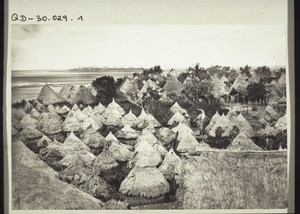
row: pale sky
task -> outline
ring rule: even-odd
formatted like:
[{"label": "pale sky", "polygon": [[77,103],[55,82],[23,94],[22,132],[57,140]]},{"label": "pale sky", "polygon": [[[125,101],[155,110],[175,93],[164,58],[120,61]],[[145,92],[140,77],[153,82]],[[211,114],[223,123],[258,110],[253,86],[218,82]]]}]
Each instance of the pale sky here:
[{"label": "pale sky", "polygon": [[258,65],[272,66],[277,65],[286,65],[287,61],[286,51],[287,31],[285,25],[30,25],[12,25],[12,51],[11,64],[13,70],[67,69],[84,66],[129,67],[151,67],[155,65],[160,65],[164,68],[186,68],[198,62],[203,66],[220,65],[236,66],[249,64],[253,66]]}]

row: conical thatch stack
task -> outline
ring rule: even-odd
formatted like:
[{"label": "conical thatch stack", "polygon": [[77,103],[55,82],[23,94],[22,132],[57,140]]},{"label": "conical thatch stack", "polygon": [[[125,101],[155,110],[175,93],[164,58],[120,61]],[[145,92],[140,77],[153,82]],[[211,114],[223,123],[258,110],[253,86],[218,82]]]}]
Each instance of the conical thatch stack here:
[{"label": "conical thatch stack", "polygon": [[113,132],[108,132],[110,133],[106,136],[105,140],[108,142],[119,142],[119,140],[111,133]]},{"label": "conical thatch stack", "polygon": [[66,115],[70,112],[70,108],[68,106],[64,105],[58,112],[58,114],[65,115]]},{"label": "conical thatch stack", "polygon": [[75,132],[80,130],[81,124],[77,118],[73,116],[67,116],[65,120],[62,125],[62,130],[68,132]]},{"label": "conical thatch stack", "polygon": [[247,135],[248,134],[244,132],[240,132],[235,138],[228,147],[228,150],[235,151],[262,151],[262,148],[261,148],[254,143]]},{"label": "conical thatch stack", "polygon": [[64,99],[70,103],[73,103],[73,101],[75,97],[78,90],[78,87],[71,85],[64,85],[61,90],[60,89],[59,95],[64,98]]},{"label": "conical thatch stack", "polygon": [[159,141],[158,140],[150,131],[144,129],[139,137],[137,138],[135,147],[136,147],[142,142],[146,142],[150,144],[152,146]]},{"label": "conical thatch stack", "polygon": [[226,117],[230,120],[235,119],[236,116],[237,118],[238,114],[234,109],[230,109],[228,113],[227,112]]},{"label": "conical thatch stack", "polygon": [[211,119],[209,124],[208,125],[205,129],[205,131],[209,132],[211,129],[215,124],[221,116],[220,115],[217,110],[216,112]]},{"label": "conical thatch stack", "polygon": [[126,94],[131,94],[136,91],[137,91],[137,89],[130,78],[126,78],[121,85],[119,89],[122,92]]},{"label": "conical thatch stack", "polygon": [[95,107],[94,108],[94,112],[100,114],[101,115],[105,110],[106,109],[105,106],[102,105],[100,101],[99,104]]},{"label": "conical thatch stack", "polygon": [[160,156],[164,157],[166,154],[168,152],[160,142],[158,142],[154,144],[153,147],[159,154]]},{"label": "conical thatch stack", "polygon": [[263,117],[265,120],[271,122],[269,121],[273,121],[278,120],[280,116],[272,107],[268,105],[264,111],[263,116]]},{"label": "conical thatch stack", "polygon": [[117,109],[111,109],[113,110],[106,111],[101,115],[103,123],[108,126],[119,126],[121,125],[121,121],[122,115]]},{"label": "conical thatch stack", "polygon": [[183,133],[182,134],[181,139],[177,147],[177,151],[182,152],[188,152],[195,151],[196,148],[199,144],[195,137],[189,133],[185,132]]},{"label": "conical thatch stack", "polygon": [[122,143],[113,141],[110,146],[109,149],[109,150],[112,154],[115,160],[120,161],[127,161],[132,157],[133,153],[133,152],[128,149],[127,145],[123,144]]},{"label": "conical thatch stack", "polygon": [[249,123],[243,116],[244,115],[240,114],[238,116],[234,118],[235,127],[236,125],[239,128],[240,132],[246,132],[250,138],[251,137],[254,135],[254,131],[250,124]]},{"label": "conical thatch stack", "polygon": [[144,141],[142,141],[135,149],[134,155],[132,157],[129,162],[131,163],[129,164],[133,164],[141,166],[156,166],[162,162],[162,159],[160,155],[148,142]]},{"label": "conical thatch stack", "polygon": [[184,123],[179,123],[177,126],[171,129],[174,133],[177,133],[178,131],[178,135],[177,139],[180,141],[185,135],[186,137],[186,134],[188,134],[192,135],[193,134],[193,130],[188,126]]},{"label": "conical thatch stack", "polygon": [[145,128],[144,129],[144,130],[148,130],[149,131],[153,134],[157,131],[156,130],[153,124],[151,123],[152,124],[147,124],[149,125]]},{"label": "conical thatch stack", "polygon": [[164,176],[167,180],[171,180],[175,178],[175,175],[177,175],[181,174],[182,163],[180,157],[176,155],[172,148],[167,153],[164,160],[159,168],[158,168],[159,170]]},{"label": "conical thatch stack", "polygon": [[56,103],[60,103],[65,101],[65,99],[61,97],[54,91],[48,86],[50,85],[45,84],[41,90],[41,91],[38,96],[37,100],[41,103],[45,105],[55,104]]},{"label": "conical thatch stack", "polygon": [[166,82],[163,88],[164,89],[166,94],[170,94],[174,93],[177,94],[181,92],[182,90],[182,85],[177,79],[173,77],[169,77]]},{"label": "conical thatch stack", "polygon": [[89,166],[92,166],[96,158],[93,154],[87,151],[83,150],[79,151],[76,151],[73,153],[68,154],[62,159],[58,162],[61,165],[65,167],[71,166],[76,164],[76,161],[81,160],[79,161]]},{"label": "conical thatch stack", "polygon": [[117,138],[130,139],[134,139],[138,138],[139,134],[139,132],[131,128],[130,125],[126,124],[128,125],[126,125],[120,130],[115,133],[115,135]]},{"label": "conical thatch stack", "polygon": [[170,119],[168,122],[168,125],[174,125],[179,123],[180,122],[185,123],[187,122],[186,118],[181,114],[182,113],[176,112]]},{"label": "conical thatch stack", "polygon": [[266,129],[262,129],[257,132],[257,135],[260,136],[264,137],[265,136],[271,136],[275,137],[276,136],[278,131],[273,127],[269,125],[268,125],[264,128]]},{"label": "conical thatch stack", "polygon": [[160,128],[156,134],[156,136],[159,140],[164,142],[165,143],[170,143],[173,139],[174,141],[175,135],[175,133],[171,131],[171,129],[165,127],[161,127],[163,128]]},{"label": "conical thatch stack", "polygon": [[54,134],[58,133],[62,131],[62,119],[56,113],[52,112],[53,113],[45,113],[41,114],[39,121],[37,123],[36,127],[41,131],[46,134]]},{"label": "conical thatch stack", "polygon": [[138,123],[138,118],[132,113],[131,108],[130,110],[121,120],[121,124],[124,126],[128,124],[129,125],[132,127],[136,127]]},{"label": "conical thatch stack", "polygon": [[13,108],[12,111],[12,118],[14,118],[20,121],[26,114],[26,113],[23,109],[19,109]]},{"label": "conical thatch stack", "polygon": [[92,125],[91,125],[86,128],[81,136],[81,139],[83,143],[84,143],[91,148],[97,148],[95,149],[101,148],[103,149],[106,143],[106,141],[104,137],[99,133],[96,130]]},{"label": "conical thatch stack", "polygon": [[156,198],[160,196],[162,196],[166,193],[169,192],[170,188],[168,183],[161,172],[155,167],[134,167],[123,181],[120,186],[119,190],[122,194],[130,196],[140,197],[147,198]]},{"label": "conical thatch stack", "polygon": [[161,125],[156,119],[155,117],[150,114],[145,114],[147,115],[140,120],[139,118],[138,128],[142,128],[142,129],[146,128],[149,124],[151,124],[155,127],[160,127]]},{"label": "conical thatch stack", "polygon": [[119,113],[123,116],[125,113],[124,109],[117,103],[115,102],[114,98],[113,98],[111,103],[108,105],[103,114],[106,116],[107,113],[108,115],[111,111],[112,110],[116,109]]},{"label": "conical thatch stack", "polygon": [[75,103],[83,103],[84,105],[88,105],[92,104],[96,102],[96,98],[85,86],[81,85],[78,90],[76,95],[73,100],[74,100]]},{"label": "conical thatch stack", "polygon": [[144,120],[144,119],[147,115],[147,114],[144,109],[143,107],[139,116],[138,117],[139,122],[140,121]]},{"label": "conical thatch stack", "polygon": [[47,111],[51,113],[54,112],[55,114],[55,107],[51,104],[47,106]]},{"label": "conical thatch stack", "polygon": [[82,130],[84,130],[88,128],[90,126],[91,126],[96,130],[98,130],[102,128],[102,124],[100,124],[93,119],[93,118],[89,116],[86,120],[85,119],[81,125]]},{"label": "conical thatch stack", "polygon": [[83,113],[89,117],[93,116],[94,115],[94,111],[92,107],[90,106],[88,106],[82,110],[82,114]]},{"label": "conical thatch stack", "polygon": [[90,150],[91,149],[78,138],[75,136],[73,132],[71,132],[69,136],[66,138],[64,142],[60,148],[59,152],[64,156],[68,155],[66,154],[71,154],[77,151],[85,150],[89,152]]},{"label": "conical thatch stack", "polygon": [[187,112],[187,111],[180,106],[176,101],[170,108],[170,109],[174,114],[178,112],[183,115],[188,113]]},{"label": "conical thatch stack", "polygon": [[37,146],[38,148],[42,148],[46,147],[52,143],[52,140],[45,135],[43,135],[43,137],[37,142]]},{"label": "conical thatch stack", "polygon": [[195,149],[196,152],[201,151],[208,151],[213,149],[206,143],[202,141],[201,141]]},{"label": "conical thatch stack", "polygon": [[269,123],[263,118],[262,118],[258,121],[261,126],[266,127]]},{"label": "conical thatch stack", "polygon": [[30,114],[31,117],[38,120],[40,116],[40,113],[34,108],[32,108],[29,114]]},{"label": "conical thatch stack", "polygon": [[55,111],[57,114],[60,110],[61,109],[59,105],[56,105],[55,107]]},{"label": "conical thatch stack", "polygon": [[39,113],[46,112],[46,107],[37,100],[34,101],[35,108]]},{"label": "conical thatch stack", "polygon": [[37,124],[37,120],[33,118],[28,114],[26,114],[20,121],[16,126],[16,128],[20,130],[24,129],[29,126],[35,126]]},{"label": "conical thatch stack", "polygon": [[115,158],[113,157],[113,153],[109,150],[105,148],[96,158],[94,164],[94,166],[95,170],[101,173],[103,171],[109,170],[118,166],[118,163],[117,163]]},{"label": "conical thatch stack", "polygon": [[35,126],[28,126],[19,133],[25,138],[28,139],[33,139],[38,138],[43,136],[43,133],[38,130],[37,130]]},{"label": "conical thatch stack", "polygon": [[223,114],[216,122],[209,132],[209,135],[215,137],[216,135],[216,131],[218,127],[221,127],[223,131],[222,136],[223,137],[228,137],[230,132],[234,125],[232,121],[231,121]]},{"label": "conical thatch stack", "polygon": [[278,120],[275,125],[275,128],[279,131],[281,131],[279,132],[283,131],[287,129],[287,116],[285,113],[285,115],[278,119]]},{"label": "conical thatch stack", "polygon": [[71,111],[72,112],[76,112],[77,110],[81,110],[80,109],[76,103],[72,106]]},{"label": "conical thatch stack", "polygon": [[30,112],[32,110],[33,106],[29,101],[25,101],[25,106],[23,108],[25,112]]},{"label": "conical thatch stack", "polygon": [[232,86],[231,85],[231,89],[234,88],[236,89],[241,86],[243,87],[247,87],[247,83],[248,84],[246,80],[247,79],[249,78],[244,74],[239,74],[239,75],[235,80]]}]

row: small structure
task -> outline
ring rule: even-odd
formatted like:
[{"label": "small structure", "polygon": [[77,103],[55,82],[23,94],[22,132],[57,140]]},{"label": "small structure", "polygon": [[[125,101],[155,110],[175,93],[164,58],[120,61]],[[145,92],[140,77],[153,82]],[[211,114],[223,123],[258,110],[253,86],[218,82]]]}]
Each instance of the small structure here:
[{"label": "small structure", "polygon": [[171,125],[175,125],[181,122],[182,123],[186,123],[187,121],[187,120],[182,114],[177,111],[170,119],[168,122],[168,125],[173,126]]},{"label": "small structure", "polygon": [[81,103],[85,105],[90,105],[96,102],[96,98],[85,86],[81,85],[78,90],[73,100],[75,104],[76,102],[77,104]]},{"label": "small structure", "polygon": [[235,151],[262,151],[263,149],[256,145],[247,135],[247,133],[243,132],[241,132],[231,143],[228,147],[228,150]]},{"label": "small structure", "polygon": [[136,127],[138,123],[138,118],[132,113],[131,108],[130,110],[121,120],[121,124],[124,126],[128,124],[129,125],[132,127]]},{"label": "small structure", "polygon": [[41,103],[45,105],[49,105],[52,104],[61,103],[65,101],[65,99],[60,96],[52,89],[50,87],[48,84],[45,84],[41,90],[38,96],[37,100]]},{"label": "small structure", "polygon": [[187,114],[187,111],[180,106],[176,101],[170,108],[170,109],[174,114],[178,112],[183,115]]}]

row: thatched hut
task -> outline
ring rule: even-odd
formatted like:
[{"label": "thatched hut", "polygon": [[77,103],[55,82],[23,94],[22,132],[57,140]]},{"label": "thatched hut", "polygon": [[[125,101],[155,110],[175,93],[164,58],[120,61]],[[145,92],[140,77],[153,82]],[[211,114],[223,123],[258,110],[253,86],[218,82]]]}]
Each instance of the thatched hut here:
[{"label": "thatched hut", "polygon": [[114,136],[116,135],[112,134],[112,132],[108,132],[110,133],[106,136],[105,140],[108,142],[119,142],[119,140]]},{"label": "thatched hut", "polygon": [[180,157],[176,155],[172,147],[167,153],[165,156],[164,160],[159,168],[158,168],[159,170],[164,176],[168,181],[173,180],[177,174],[178,175],[181,174],[182,163]]},{"label": "thatched hut", "polygon": [[228,150],[235,151],[262,151],[263,149],[258,146],[248,137],[247,133],[243,132],[241,132],[231,143],[228,147]]},{"label": "thatched hut", "polygon": [[[139,120],[138,126],[137,127],[141,129],[147,128],[146,127],[150,124],[151,124],[155,127],[161,127],[161,125],[154,116],[150,114],[146,114],[144,117],[139,117],[141,116],[141,114],[138,118]],[[142,114],[144,112],[140,113]]]},{"label": "thatched hut", "polygon": [[269,104],[264,111],[262,115],[262,116],[266,121],[271,122],[278,120],[280,117],[280,116]]},{"label": "thatched hut", "polygon": [[116,109],[120,114],[121,112],[122,117],[125,113],[125,112],[123,108],[116,102],[115,102],[114,98],[113,98],[111,103],[108,105],[103,114],[105,115],[106,114],[110,112],[110,110]]},{"label": "thatched hut", "polygon": [[26,114],[26,112],[22,109],[16,108],[12,108],[12,118],[14,118],[20,121]]},{"label": "thatched hut", "polygon": [[78,90],[73,100],[74,102],[78,104],[81,103],[85,105],[90,105],[95,103],[96,102],[96,98],[85,86],[81,85]]},{"label": "thatched hut", "polygon": [[94,107],[94,113],[97,113],[101,115],[105,110],[106,109],[105,106],[102,105],[100,101],[98,105]]},{"label": "thatched hut", "polygon": [[145,128],[141,133],[141,135],[137,138],[135,147],[136,147],[140,144],[139,143],[143,142],[147,142],[151,145],[153,145],[158,142],[158,140],[149,130],[145,130]]},{"label": "thatched hut", "polygon": [[129,125],[132,127],[136,127],[138,123],[138,118],[132,113],[131,108],[130,110],[121,120],[121,124],[124,126],[128,124]]},{"label": "thatched hut", "polygon": [[131,128],[130,125],[126,124],[128,125],[126,125],[120,130],[115,133],[115,136],[122,141],[127,143],[128,144],[133,144],[138,137],[140,133],[138,132],[140,131],[137,131]]},{"label": "thatched hut", "polygon": [[37,143],[39,139],[43,136],[43,133],[38,130],[37,130],[35,126],[28,126],[20,132],[20,136],[23,141],[27,146],[29,148],[34,152],[37,153],[39,152],[39,148],[37,147]]},{"label": "thatched hut", "polygon": [[40,113],[34,108],[32,108],[29,114],[30,114],[31,117],[37,120],[39,119],[40,115]]},{"label": "thatched hut", "polygon": [[55,107],[51,104],[50,103],[47,107],[47,111],[51,113],[53,112],[53,113],[57,112],[55,110]]},{"label": "thatched hut", "polygon": [[100,116],[104,119],[101,120],[105,121],[103,123],[108,126],[120,126],[121,124],[122,113],[116,109],[110,109],[112,108],[108,109],[108,107],[103,114]]},{"label": "thatched hut", "polygon": [[181,139],[176,149],[179,152],[190,152],[195,151],[196,148],[199,144],[195,137],[190,133],[186,132],[183,132],[181,136]]},{"label": "thatched hut", "polygon": [[196,146],[195,151],[196,152],[201,152],[213,150],[208,144],[203,141],[202,141]]},{"label": "thatched hut", "polygon": [[278,120],[275,125],[275,128],[280,132],[285,131],[283,130],[287,130],[287,114],[285,114],[285,115],[278,119]]},{"label": "thatched hut", "polygon": [[175,133],[171,131],[172,130],[166,127],[163,127],[159,129],[155,135],[158,139],[159,140],[163,142],[165,144],[163,145],[168,145],[169,143],[175,139]]},{"label": "thatched hut", "polygon": [[181,122],[182,123],[186,123],[187,121],[187,120],[182,114],[177,111],[170,119],[168,122],[168,125],[173,126],[171,125],[175,125]]},{"label": "thatched hut", "polygon": [[264,137],[276,137],[276,136],[278,132],[276,129],[268,124],[265,128],[260,130],[257,132],[257,136]]},{"label": "thatched hut", "polygon": [[133,152],[128,149],[128,146],[119,142],[113,141],[109,147],[109,151],[111,152],[114,159],[122,162],[127,161],[132,157],[133,153]]},{"label": "thatched hut", "polygon": [[80,130],[81,124],[77,118],[72,116],[68,116],[62,124],[62,130],[66,132],[76,132]]},{"label": "thatched hut", "polygon": [[64,105],[58,112],[58,114],[63,115],[67,115],[71,110],[68,106]]},{"label": "thatched hut", "polygon": [[149,124],[148,125],[148,126],[142,130],[147,130],[151,132],[152,134],[156,133],[156,131],[155,126],[151,123]]},{"label": "thatched hut", "polygon": [[119,88],[119,90],[125,94],[131,95],[133,93],[137,91],[137,89],[132,81],[132,79],[131,79],[127,77],[126,77],[124,81],[121,84]]},{"label": "thatched hut", "polygon": [[76,151],[85,150],[89,152],[90,152],[90,148],[77,137],[75,136],[73,132],[71,132],[69,136],[66,138],[64,142],[60,148],[59,152],[64,156],[68,155],[66,154],[71,154],[75,152]]},{"label": "thatched hut", "polygon": [[246,132],[250,138],[251,137],[254,135],[254,131],[249,122],[245,119],[241,113],[236,117],[234,119],[235,126],[237,126],[241,132]]},{"label": "thatched hut", "polygon": [[48,144],[48,146],[39,150],[39,155],[40,159],[44,161],[48,165],[52,168],[57,171],[59,171],[63,170],[63,169],[59,163],[59,162],[63,157],[62,153],[61,155],[59,151],[59,150],[62,144],[55,139],[51,142],[53,143]]},{"label": "thatched hut", "polygon": [[51,144],[52,142],[52,140],[45,135],[43,135],[41,139],[37,142],[37,147],[40,148],[44,148]]},{"label": "thatched hut", "polygon": [[60,137],[60,133],[62,130],[62,121],[61,117],[54,112],[50,113],[45,113],[41,114],[40,118],[37,123],[36,127],[42,132],[51,138],[58,137]]},{"label": "thatched hut", "polygon": [[167,95],[170,94],[174,93],[177,94],[181,92],[183,87],[182,86],[182,85],[176,78],[172,77],[169,76],[163,88],[165,92]]},{"label": "thatched hut", "polygon": [[61,166],[65,168],[71,166],[72,166],[76,164],[78,160],[85,165],[92,166],[96,158],[93,154],[85,150],[81,150],[79,151],[75,151],[75,152],[71,154],[67,154],[65,157],[58,162]]},{"label": "thatched hut", "polygon": [[91,148],[93,154],[97,155],[102,151],[106,144],[106,141],[104,137],[98,132],[97,133],[96,129],[91,125],[87,127],[82,134],[81,137],[82,142],[86,144],[87,146]]},{"label": "thatched hut", "polygon": [[35,109],[40,113],[47,112],[47,110],[45,106],[37,100],[34,100],[33,104]]},{"label": "thatched hut", "polygon": [[19,130],[22,130],[29,126],[35,126],[37,124],[37,120],[33,118],[28,114],[26,114],[15,127]]},{"label": "thatched hut", "polygon": [[73,85],[64,85],[60,91],[59,92],[59,96],[60,96],[70,103],[72,104],[74,101],[74,99],[78,90],[78,87],[77,87]]},{"label": "thatched hut", "polygon": [[209,124],[206,126],[205,131],[209,132],[211,129],[215,124],[221,116],[220,115],[218,111],[216,111],[216,112],[211,119]]},{"label": "thatched hut", "polygon": [[277,87],[280,92],[285,96],[286,96],[286,75],[284,72],[278,80],[276,84]]},{"label": "thatched hut", "polygon": [[223,130],[222,137],[228,137],[230,132],[234,125],[232,121],[231,121],[223,114],[216,122],[209,132],[210,137],[211,136],[216,137],[216,131],[219,127]]},{"label": "thatched hut", "polygon": [[161,142],[155,142],[157,143],[153,144],[153,148],[157,151],[162,158],[164,158],[167,152],[168,152],[164,146],[163,146]]},{"label": "thatched hut", "polygon": [[94,115],[94,111],[92,107],[90,106],[85,107],[82,111],[82,113],[83,113],[89,117],[93,116]]},{"label": "thatched hut", "polygon": [[177,126],[171,129],[174,132],[172,133],[177,133],[178,131],[178,135],[177,139],[180,141],[185,135],[186,137],[186,134],[191,134],[191,135],[193,134],[193,130],[187,125],[184,123],[179,123]]},{"label": "thatched hut", "polygon": [[87,119],[85,119],[81,125],[81,129],[84,130],[88,128],[90,126],[91,126],[96,130],[98,130],[102,128],[102,124],[100,124],[93,119],[93,118],[89,116]]},{"label": "thatched hut", "polygon": [[174,114],[178,112],[183,115],[188,113],[187,112],[187,111],[180,106],[176,101],[170,108],[170,109]]},{"label": "thatched hut", "polygon": [[65,99],[61,97],[52,89],[50,87],[48,84],[45,84],[41,90],[38,96],[37,100],[41,103],[45,105],[55,104],[57,103],[61,103],[65,101]]},{"label": "thatched hut", "polygon": [[96,157],[93,167],[94,165],[95,170],[100,173],[114,168],[118,166],[118,164],[116,160],[113,155],[113,154],[108,148],[104,148],[104,150]]}]

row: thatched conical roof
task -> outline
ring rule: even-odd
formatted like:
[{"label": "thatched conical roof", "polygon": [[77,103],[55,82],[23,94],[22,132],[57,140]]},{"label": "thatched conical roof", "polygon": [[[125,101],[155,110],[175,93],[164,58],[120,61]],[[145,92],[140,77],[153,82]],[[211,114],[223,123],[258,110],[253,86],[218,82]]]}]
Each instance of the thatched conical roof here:
[{"label": "thatched conical roof", "polygon": [[35,119],[39,119],[40,115],[40,113],[34,108],[32,108],[29,114],[30,114],[31,117]]},{"label": "thatched conical roof", "polygon": [[274,137],[276,136],[278,131],[273,127],[268,124],[265,128],[258,131],[257,134],[259,136],[263,136],[261,137],[268,136],[274,136]]},{"label": "thatched conical roof", "polygon": [[82,142],[79,138],[75,136],[73,132],[71,132],[69,136],[66,138],[59,151],[63,156],[66,156],[67,154],[71,154],[75,152],[76,151],[86,150],[86,151],[90,152],[90,150],[88,146]]},{"label": "thatched conical roof", "polygon": [[62,131],[62,120],[59,115],[55,114],[57,113],[51,112],[53,113],[45,113],[41,114],[40,118],[37,123],[36,127],[41,131],[46,134],[54,134],[58,133]]},{"label": "thatched conical roof", "polygon": [[26,112],[22,109],[20,109],[12,108],[12,118],[14,118],[20,121],[26,114]]},{"label": "thatched conical roof", "polygon": [[128,125],[126,125],[120,130],[115,133],[115,136],[118,138],[130,139],[134,139],[138,138],[139,134],[139,132],[131,128],[130,125],[126,124]]},{"label": "thatched conical roof", "polygon": [[65,115],[69,113],[71,109],[67,106],[65,104],[58,112],[58,114]]},{"label": "thatched conical roof", "polygon": [[100,114],[101,115],[105,110],[106,109],[105,106],[102,105],[100,101],[98,105],[94,107],[94,112]]},{"label": "thatched conical roof", "polygon": [[20,132],[20,133],[23,137],[27,139],[31,139],[38,138],[43,136],[43,133],[38,130],[37,130],[35,126],[27,126],[27,127]]},{"label": "thatched conical roof", "polygon": [[91,126],[96,130],[98,130],[102,128],[102,124],[100,124],[93,119],[93,118],[89,116],[86,120],[85,119],[81,125],[82,130],[84,130],[88,128],[90,126]]},{"label": "thatched conical roof", "polygon": [[34,100],[35,109],[40,113],[41,113],[46,111],[46,107],[37,100]]},{"label": "thatched conical roof", "polygon": [[104,113],[104,115],[107,111],[110,112],[108,111],[116,109],[119,113],[120,112],[122,116],[126,113],[125,112],[123,108],[117,103],[115,101],[113,97],[112,101],[107,107]]},{"label": "thatched conical roof", "polygon": [[80,109],[76,103],[72,106],[71,111],[74,112],[78,110],[80,110]]},{"label": "thatched conical roof", "polygon": [[127,94],[131,94],[136,91],[137,91],[137,89],[130,78],[125,78],[125,79],[121,85],[120,84],[119,90],[124,93]]},{"label": "thatched conical roof", "polygon": [[108,142],[119,142],[119,140],[114,136],[115,135],[111,133],[113,132],[108,132],[110,133],[106,136],[105,140]]},{"label": "thatched conical roof", "polygon": [[241,87],[246,88],[248,84],[248,81],[245,80],[249,78],[244,74],[239,74],[237,78],[235,80],[231,87],[231,89],[233,88],[238,89],[236,88]]},{"label": "thatched conical roof", "polygon": [[281,132],[282,131],[287,130],[287,114],[285,114],[285,115],[278,119],[278,120],[275,125],[275,128]]},{"label": "thatched conical roof", "polygon": [[176,155],[172,148],[167,153],[164,160],[159,168],[158,168],[159,170],[164,176],[167,180],[171,180],[174,179],[175,175],[177,175],[181,174],[182,163],[180,157]]},{"label": "thatched conical roof", "polygon": [[166,127],[163,127],[159,129],[156,134],[156,137],[160,140],[166,143],[168,143],[172,141],[172,139],[173,141],[175,137],[175,133],[171,131],[172,130]]},{"label": "thatched conical roof", "polygon": [[110,146],[109,149],[109,150],[112,154],[114,158],[118,161],[127,161],[132,157],[133,153],[134,152],[130,151],[126,145],[119,142],[113,141]]},{"label": "thatched conical roof", "polygon": [[33,118],[28,114],[26,114],[20,121],[16,126],[16,128],[20,130],[24,129],[28,126],[35,126],[37,124],[37,120]]},{"label": "thatched conical roof", "polygon": [[121,125],[121,121],[122,115],[117,109],[111,109],[113,110],[105,111],[101,116],[104,124],[110,126],[119,126]]},{"label": "thatched conical roof", "polygon": [[215,137],[216,135],[216,131],[218,127],[221,127],[223,131],[222,137],[228,137],[230,132],[234,125],[232,121],[231,121],[223,114],[216,122],[209,132],[209,135]]},{"label": "thatched conical roof", "polygon": [[[37,142],[37,146],[40,148],[45,147],[51,144],[52,142],[52,140],[45,135],[43,135],[43,137]],[[43,144],[46,143],[46,145]]]},{"label": "thatched conical roof", "polygon": [[64,85],[60,91],[59,90],[59,95],[63,98],[70,103],[73,103],[78,90],[78,87],[71,85]]},{"label": "thatched conical roof", "polygon": [[76,151],[73,153],[68,154],[62,159],[58,162],[61,165],[66,167],[75,165],[78,160],[80,160],[80,162],[85,164],[89,166],[92,166],[96,158],[93,154],[89,152],[84,150],[79,150],[81,151]]},{"label": "thatched conical roof", "polygon": [[144,119],[147,115],[147,114],[144,109],[143,107],[139,116],[138,117],[139,122],[140,121],[144,120]]},{"label": "thatched conical roof", "polygon": [[86,105],[88,105],[92,104],[96,102],[96,98],[85,86],[81,85],[78,90],[76,95],[73,100],[74,100],[75,103],[80,103],[80,102]]},{"label": "thatched conical roof", "polygon": [[96,158],[94,163],[94,167],[96,171],[100,172],[108,170],[118,166],[118,164],[113,156],[113,154],[109,149],[105,148]]},{"label": "thatched conical roof", "polygon": [[222,76],[219,81],[223,83],[230,81],[224,76]]},{"label": "thatched conical roof", "polygon": [[254,135],[254,131],[249,122],[245,119],[241,113],[236,117],[234,118],[234,122],[235,126],[237,126],[239,128],[240,132],[246,132],[250,138],[251,137]]},{"label": "thatched conical roof", "polygon": [[179,123],[180,122],[185,123],[187,122],[186,118],[181,114],[182,113],[176,112],[170,119],[168,122],[168,125],[174,125]]},{"label": "thatched conical roof", "polygon": [[48,84],[45,84],[41,90],[38,96],[37,100],[42,103],[42,104],[47,105],[58,103],[60,103],[65,101],[65,99],[61,97],[52,89],[50,87]]},{"label": "thatched conical roof", "polygon": [[172,77],[168,77],[168,79],[167,79],[165,84],[163,88],[164,89],[166,94],[170,94],[174,93],[177,94],[181,92],[182,90],[182,85],[176,78]]},{"label": "thatched conical roof", "polygon": [[174,133],[177,133],[178,131],[178,135],[177,139],[180,140],[187,134],[193,134],[193,130],[187,125],[184,123],[179,123],[177,126],[171,129]]},{"label": "thatched conical roof", "polygon": [[149,124],[148,125],[145,129],[144,127],[144,130],[147,130],[151,132],[152,134],[156,132],[155,126],[151,123]]},{"label": "thatched conical roof", "polygon": [[143,168],[139,167],[134,167],[125,179],[121,183],[119,191],[124,194],[130,196],[150,198],[155,198],[165,194],[165,193],[169,192],[170,188],[168,183],[161,172],[155,167],[147,167]]},{"label": "thatched conical roof", "polygon": [[162,142],[156,142],[153,146],[154,149],[158,152],[160,156],[165,156],[168,151],[167,151],[161,143]]},{"label": "thatched conical roof", "polygon": [[195,151],[196,148],[199,144],[195,137],[192,134],[185,132],[181,134],[183,135],[182,136],[181,139],[177,147],[177,151],[182,152],[188,152]]},{"label": "thatched conical roof", "polygon": [[170,108],[170,109],[174,114],[178,112],[180,112],[178,113],[185,115],[183,114],[187,114],[187,111],[180,106],[176,101]]},{"label": "thatched conical roof", "polygon": [[228,113],[226,115],[227,118],[231,120],[238,116],[238,114],[234,109],[230,109]]},{"label": "thatched conical roof", "polygon": [[206,143],[202,141],[197,145],[197,148],[196,146],[195,151],[208,151],[213,149]]},{"label": "thatched conical roof", "polygon": [[87,127],[82,134],[81,137],[82,142],[84,143],[91,148],[103,148],[105,146],[106,142],[105,138],[98,132],[94,129],[92,125],[91,125]]},{"label": "thatched conical roof", "polygon": [[209,132],[211,129],[215,124],[221,116],[220,115],[217,110],[216,112],[211,119],[209,124],[208,125],[205,129],[205,130]]},{"label": "thatched conical roof", "polygon": [[244,132],[240,132],[231,143],[228,147],[228,150],[237,151],[261,151],[262,149],[253,142],[247,135],[248,134]]},{"label": "thatched conical roof", "polygon": [[144,129],[139,137],[137,138],[135,147],[136,147],[142,142],[146,142],[150,144],[151,146],[158,142],[158,139],[148,130],[146,130]]},{"label": "thatched conical roof", "polygon": [[73,116],[73,118],[71,115],[70,117],[66,117],[66,118],[62,125],[62,130],[68,132],[74,132],[79,131],[79,130],[81,126],[81,124],[77,118]]},{"label": "thatched conical roof", "polygon": [[272,121],[276,120],[280,118],[280,116],[269,104],[264,111],[263,114],[263,118],[267,121]]},{"label": "thatched conical roof", "polygon": [[154,116],[150,114],[146,114],[146,115],[143,119],[139,119],[138,128],[143,128],[143,129],[147,127],[149,124],[153,124],[154,127],[160,127],[161,125]]},{"label": "thatched conical roof", "polygon": [[279,91],[283,94],[285,94],[286,86],[286,75],[284,72],[278,80],[276,84],[277,87]]},{"label": "thatched conical roof", "polygon": [[47,111],[51,113],[51,112],[55,112],[53,113],[57,112],[55,111],[55,107],[51,104],[47,106]]},{"label": "thatched conical roof", "polygon": [[94,111],[92,107],[90,106],[88,106],[82,110],[82,114],[83,113],[88,116],[93,116],[94,115]]},{"label": "thatched conical roof", "polygon": [[128,124],[129,125],[132,127],[136,127],[138,123],[138,118],[132,113],[131,108],[130,110],[121,120],[121,124],[124,126]]}]

